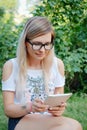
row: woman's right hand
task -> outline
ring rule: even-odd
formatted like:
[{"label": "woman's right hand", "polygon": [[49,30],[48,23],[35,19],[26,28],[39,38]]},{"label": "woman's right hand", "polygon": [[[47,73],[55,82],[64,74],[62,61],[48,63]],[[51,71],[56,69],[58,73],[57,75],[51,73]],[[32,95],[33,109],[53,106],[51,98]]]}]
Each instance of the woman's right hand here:
[{"label": "woman's right hand", "polygon": [[43,101],[39,99],[35,99],[33,103],[32,101],[32,112],[44,112],[48,110],[48,105],[45,105]]}]

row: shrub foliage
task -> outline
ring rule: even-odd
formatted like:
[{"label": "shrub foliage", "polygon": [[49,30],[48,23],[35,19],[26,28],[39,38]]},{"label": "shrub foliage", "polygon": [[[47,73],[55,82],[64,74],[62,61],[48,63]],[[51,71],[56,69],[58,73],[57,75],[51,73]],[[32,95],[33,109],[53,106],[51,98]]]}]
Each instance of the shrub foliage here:
[{"label": "shrub foliage", "polygon": [[[5,12],[7,11],[3,9],[5,8],[1,8],[0,12],[1,10],[3,13],[3,15],[0,15],[0,81],[1,79],[2,71],[2,67],[5,62],[9,59],[13,57],[15,57],[16,53],[16,47],[18,43],[18,40],[21,30],[23,24],[17,25],[15,23],[14,19],[14,15],[13,13]],[[1,83],[0,85],[1,87]]]}]

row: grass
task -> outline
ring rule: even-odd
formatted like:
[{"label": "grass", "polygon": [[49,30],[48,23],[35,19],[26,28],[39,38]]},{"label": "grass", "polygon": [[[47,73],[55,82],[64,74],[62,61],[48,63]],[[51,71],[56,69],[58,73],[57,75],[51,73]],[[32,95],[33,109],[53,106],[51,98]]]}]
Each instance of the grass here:
[{"label": "grass", "polygon": [[7,130],[7,117],[5,116],[4,111],[3,105],[2,96],[2,95],[0,91],[0,130]]},{"label": "grass", "polygon": [[[75,94],[68,100],[67,105],[67,107],[64,114],[65,116],[73,118],[77,120],[82,124],[83,130],[87,130],[87,95],[85,94],[80,94],[80,96],[79,96],[76,94]],[[2,95],[0,91],[0,130],[7,130],[7,118],[4,114],[3,103],[2,99]]]},{"label": "grass", "polygon": [[80,94],[79,96],[76,94],[74,94],[69,100],[67,104],[67,107],[65,112],[64,115],[72,118],[78,120],[81,124],[83,128],[83,130],[87,130],[87,94]]}]

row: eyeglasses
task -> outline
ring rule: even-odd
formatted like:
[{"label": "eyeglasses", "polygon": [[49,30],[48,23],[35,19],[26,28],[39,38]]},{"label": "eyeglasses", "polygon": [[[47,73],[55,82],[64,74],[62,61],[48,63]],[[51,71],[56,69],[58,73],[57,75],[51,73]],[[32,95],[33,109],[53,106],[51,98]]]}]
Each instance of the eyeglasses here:
[{"label": "eyeglasses", "polygon": [[48,42],[44,44],[41,42],[32,42],[28,39],[27,38],[27,42],[32,45],[32,49],[35,50],[40,50],[43,46],[45,50],[51,50],[52,49],[54,44],[50,42]]}]

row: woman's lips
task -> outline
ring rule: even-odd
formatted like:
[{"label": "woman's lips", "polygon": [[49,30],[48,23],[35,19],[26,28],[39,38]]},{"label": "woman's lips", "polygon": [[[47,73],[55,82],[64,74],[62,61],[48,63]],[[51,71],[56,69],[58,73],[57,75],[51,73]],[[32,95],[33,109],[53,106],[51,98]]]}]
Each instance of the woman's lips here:
[{"label": "woman's lips", "polygon": [[37,56],[42,57],[45,55],[41,53],[35,53]]}]

